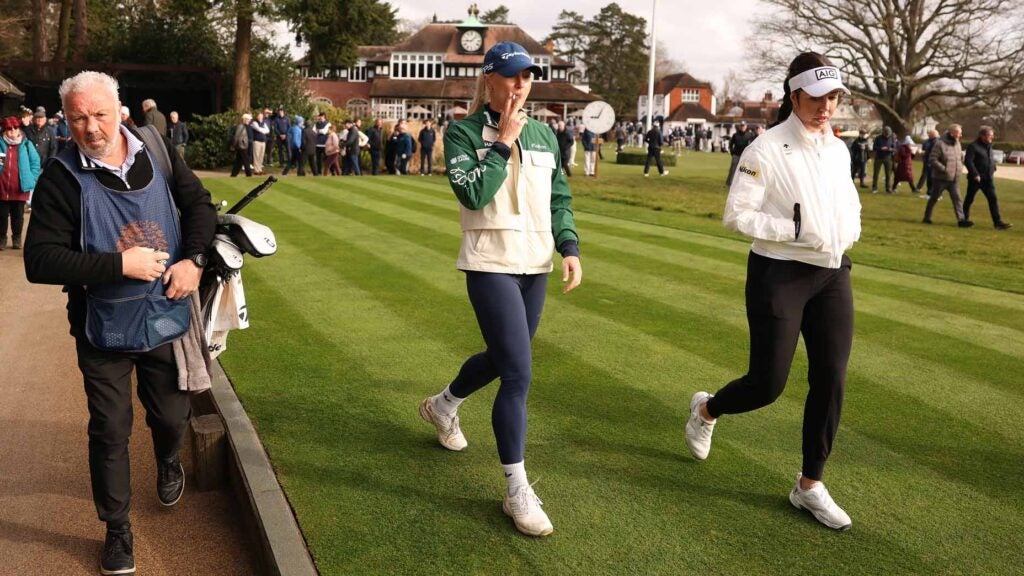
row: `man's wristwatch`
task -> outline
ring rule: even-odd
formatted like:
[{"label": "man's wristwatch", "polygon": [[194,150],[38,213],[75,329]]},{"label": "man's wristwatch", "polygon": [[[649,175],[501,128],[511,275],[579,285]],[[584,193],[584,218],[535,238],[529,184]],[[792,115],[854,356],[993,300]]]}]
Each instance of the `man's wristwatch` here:
[{"label": "man's wristwatch", "polygon": [[187,258],[193,262],[198,268],[202,269],[206,267],[207,263],[207,257],[205,253],[200,252],[188,256]]}]

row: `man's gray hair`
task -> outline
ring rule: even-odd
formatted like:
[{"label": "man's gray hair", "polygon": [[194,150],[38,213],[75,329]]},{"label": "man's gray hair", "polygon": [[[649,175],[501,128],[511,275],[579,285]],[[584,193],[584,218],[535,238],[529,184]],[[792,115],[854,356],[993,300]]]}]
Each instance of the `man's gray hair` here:
[{"label": "man's gray hair", "polygon": [[141,105],[143,109],[147,111],[152,108],[156,108],[156,102],[152,99],[145,99],[142,103]]},{"label": "man's gray hair", "polygon": [[960,130],[962,133],[962,127],[961,125],[957,123],[952,123],[954,124],[950,124],[947,130],[948,132],[952,132],[956,130]]},{"label": "man's gray hair", "polygon": [[83,93],[89,88],[96,85],[100,85],[112,93],[115,99],[119,99],[119,87],[116,79],[104,73],[93,71],[85,71],[64,80],[59,88],[59,94],[64,109],[68,109],[67,102],[67,97],[71,94]]},{"label": "man's gray hair", "polygon": [[987,125],[983,125],[979,128],[978,137],[982,137],[990,133],[994,133],[993,127]]}]

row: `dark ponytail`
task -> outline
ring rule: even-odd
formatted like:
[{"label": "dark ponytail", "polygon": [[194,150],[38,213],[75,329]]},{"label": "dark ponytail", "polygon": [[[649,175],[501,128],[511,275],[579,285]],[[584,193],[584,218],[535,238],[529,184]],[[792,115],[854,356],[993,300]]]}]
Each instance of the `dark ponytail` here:
[{"label": "dark ponytail", "polygon": [[815,52],[804,52],[799,55],[793,60],[789,66],[784,86],[783,100],[775,122],[768,128],[770,128],[786,120],[791,114],[793,109],[792,100],[792,96],[789,84],[789,79],[805,71],[824,66],[835,66],[824,56]]}]

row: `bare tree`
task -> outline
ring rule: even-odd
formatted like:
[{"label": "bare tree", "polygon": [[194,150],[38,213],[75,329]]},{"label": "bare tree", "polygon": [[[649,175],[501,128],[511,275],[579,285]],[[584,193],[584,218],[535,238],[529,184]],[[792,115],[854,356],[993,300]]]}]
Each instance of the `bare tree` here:
[{"label": "bare tree", "polygon": [[1024,17],[1019,0],[790,0],[762,0],[775,9],[751,39],[753,52],[775,70],[783,70],[799,51],[814,50],[825,54],[842,68],[847,85],[856,96],[872,102],[885,123],[899,133],[905,133],[919,115],[939,111],[949,113],[1021,91],[1024,78]]}]

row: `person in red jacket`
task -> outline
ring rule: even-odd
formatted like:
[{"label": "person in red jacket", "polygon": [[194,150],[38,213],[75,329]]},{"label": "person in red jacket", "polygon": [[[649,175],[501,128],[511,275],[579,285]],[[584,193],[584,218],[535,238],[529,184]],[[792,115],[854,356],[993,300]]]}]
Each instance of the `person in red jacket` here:
[{"label": "person in red jacket", "polygon": [[907,182],[910,186],[912,192],[916,194],[918,190],[916,186],[912,163],[914,158],[913,141],[908,134],[897,149],[896,156],[896,165],[893,192],[897,191],[898,187],[901,182]]},{"label": "person in red jacket", "polygon": [[35,146],[23,133],[18,118],[12,116],[3,120],[2,126],[3,132],[0,142],[0,252],[6,248],[7,226],[10,219],[12,235],[12,248],[21,249],[25,206],[34,188],[40,172],[40,159]]}]

